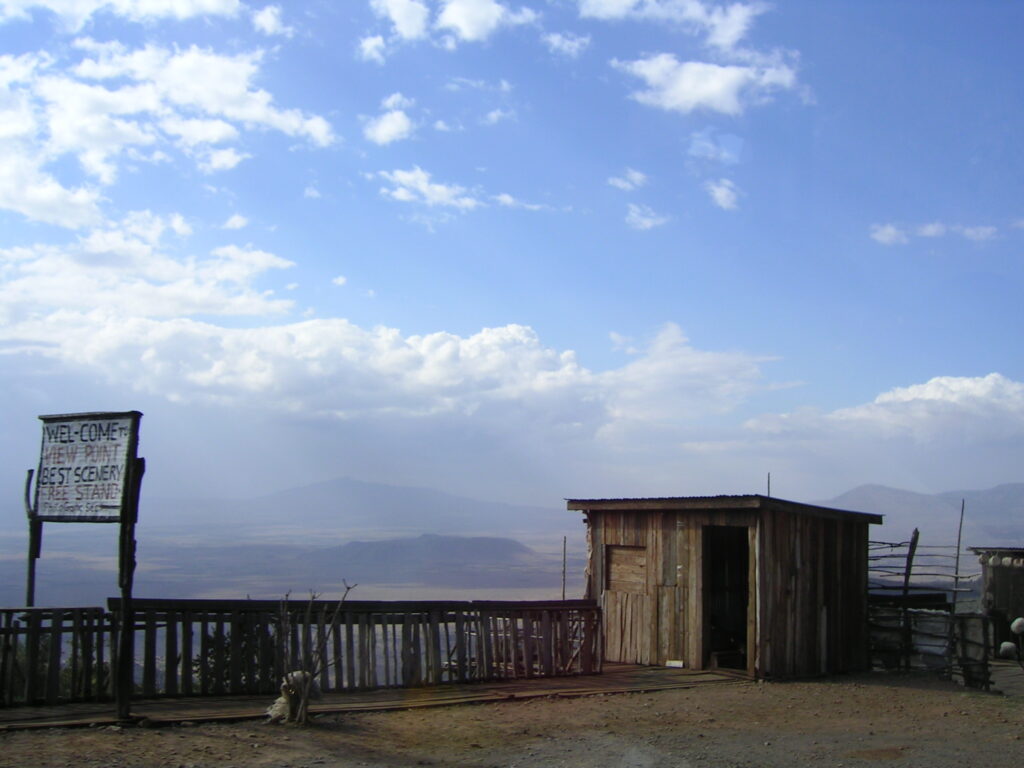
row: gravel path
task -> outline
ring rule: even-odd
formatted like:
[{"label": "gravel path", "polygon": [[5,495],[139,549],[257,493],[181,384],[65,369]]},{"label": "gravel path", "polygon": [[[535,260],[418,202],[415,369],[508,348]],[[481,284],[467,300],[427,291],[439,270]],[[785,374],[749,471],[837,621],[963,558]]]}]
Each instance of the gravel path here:
[{"label": "gravel path", "polygon": [[750,683],[701,687],[652,693],[561,698],[407,711],[323,717],[308,729],[248,723],[150,728],[55,729],[0,734],[0,765],[20,768],[166,766],[192,768],[403,766],[604,766],[737,768],[741,766],[918,766],[930,768],[1019,767],[1024,761],[1024,699],[971,692],[928,678],[874,674],[798,683]]}]

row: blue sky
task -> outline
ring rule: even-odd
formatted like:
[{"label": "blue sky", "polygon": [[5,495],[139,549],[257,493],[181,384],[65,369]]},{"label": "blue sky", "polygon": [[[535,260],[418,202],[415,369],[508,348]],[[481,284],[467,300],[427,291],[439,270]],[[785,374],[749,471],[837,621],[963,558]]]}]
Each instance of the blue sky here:
[{"label": "blue sky", "polygon": [[138,408],[149,493],[245,495],[342,475],[507,500],[558,504],[560,497],[760,492],[770,470],[775,493],[797,499],[825,498],[867,481],[930,492],[1019,481],[1024,434],[1024,355],[1022,351],[1024,121],[1022,7],[1011,3],[707,3],[696,0],[357,0],[266,5],[227,0],[0,0],[0,377],[5,395],[0,453],[9,500],[38,456],[38,414]]}]

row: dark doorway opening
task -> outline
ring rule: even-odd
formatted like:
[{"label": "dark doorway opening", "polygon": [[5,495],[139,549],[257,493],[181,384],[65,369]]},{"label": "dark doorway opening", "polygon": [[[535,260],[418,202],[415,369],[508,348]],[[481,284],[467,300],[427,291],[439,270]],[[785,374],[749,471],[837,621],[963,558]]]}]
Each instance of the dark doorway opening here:
[{"label": "dark doorway opening", "polygon": [[711,526],[704,526],[703,559],[705,570],[704,609],[706,665],[747,670],[747,638],[749,594],[749,549],[748,528],[739,526]]}]

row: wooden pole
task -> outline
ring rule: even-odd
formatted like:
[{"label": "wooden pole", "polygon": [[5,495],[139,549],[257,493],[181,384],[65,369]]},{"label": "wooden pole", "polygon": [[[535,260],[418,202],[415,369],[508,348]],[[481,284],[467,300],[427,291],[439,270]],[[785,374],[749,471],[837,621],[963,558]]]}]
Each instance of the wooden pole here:
[{"label": "wooden pole", "polygon": [[132,601],[132,592],[136,549],[135,532],[141,483],[145,470],[145,459],[136,457],[131,468],[129,498],[120,527],[119,570],[119,584],[121,591],[121,621],[118,647],[116,696],[118,720],[129,721],[131,700],[134,687],[134,611]]},{"label": "wooden pole", "polygon": [[34,607],[35,600],[36,560],[41,556],[42,522],[36,518],[35,510],[30,499],[30,491],[34,470],[28,469],[26,478],[24,494],[24,503],[29,525],[29,539],[26,586],[26,598],[25,603],[26,607]]},{"label": "wooden pole", "polygon": [[35,607],[36,564],[41,552],[42,532],[42,521],[33,518],[29,522],[29,544],[28,565],[25,607]]},{"label": "wooden pole", "polygon": [[903,667],[909,669],[913,643],[913,632],[910,620],[908,601],[910,582],[914,558],[919,539],[919,530],[914,528],[908,548],[902,594],[902,613],[903,635],[902,639]]},{"label": "wooden pole", "polygon": [[956,608],[958,591],[960,576],[959,570],[962,535],[962,529],[964,517],[965,505],[965,499],[962,499],[961,507],[958,530],[957,544],[954,573],[954,588],[952,600],[954,615],[956,612]]},{"label": "wooden pole", "polygon": [[566,598],[566,547],[567,537],[563,535],[562,567],[562,588],[561,595],[563,602]]}]

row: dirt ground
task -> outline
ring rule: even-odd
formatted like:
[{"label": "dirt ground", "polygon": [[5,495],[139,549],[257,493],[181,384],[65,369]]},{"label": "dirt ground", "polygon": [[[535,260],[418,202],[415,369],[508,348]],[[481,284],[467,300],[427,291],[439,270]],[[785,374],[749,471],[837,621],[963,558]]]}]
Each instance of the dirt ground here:
[{"label": "dirt ground", "polygon": [[920,766],[929,768],[1018,767],[1024,762],[1024,698],[971,692],[928,678],[874,674],[815,682],[718,684],[650,693],[543,699],[340,716],[325,715],[306,728],[249,722],[209,725],[186,724],[154,728],[114,726],[0,733],[0,765],[21,768],[169,766],[173,768],[304,768],[366,766],[600,766],[744,768],[750,766]]}]

